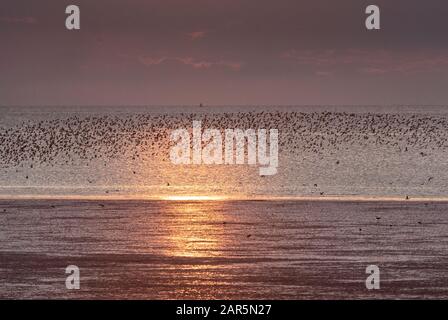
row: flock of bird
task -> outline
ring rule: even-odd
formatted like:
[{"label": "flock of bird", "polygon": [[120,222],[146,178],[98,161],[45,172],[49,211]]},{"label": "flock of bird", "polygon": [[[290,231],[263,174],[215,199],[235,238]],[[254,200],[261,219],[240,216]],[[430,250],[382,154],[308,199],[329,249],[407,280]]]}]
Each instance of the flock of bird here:
[{"label": "flock of bird", "polygon": [[10,128],[0,127],[0,166],[7,167],[29,164],[70,164],[77,161],[91,161],[104,160],[106,166],[108,159],[124,157],[134,160],[158,158],[169,161],[170,134],[173,129],[184,128],[192,128],[192,120],[201,120],[203,129],[212,128],[224,130],[237,128],[242,129],[279,129],[279,152],[298,154],[308,152],[319,154],[335,154],[343,148],[348,149],[354,146],[368,148],[373,146],[388,147],[398,152],[415,152],[423,157],[435,150],[448,148],[447,132],[448,128],[448,118],[441,116],[332,112],[301,112],[262,111],[258,112],[209,113],[139,114],[92,116],[75,116],[52,120],[29,120]]}]

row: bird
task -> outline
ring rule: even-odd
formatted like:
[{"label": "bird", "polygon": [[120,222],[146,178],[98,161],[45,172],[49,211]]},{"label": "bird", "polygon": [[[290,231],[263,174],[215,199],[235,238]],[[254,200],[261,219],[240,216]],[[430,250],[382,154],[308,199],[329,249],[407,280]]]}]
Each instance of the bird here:
[{"label": "bird", "polygon": [[[335,111],[262,109],[254,111],[230,111],[211,113],[186,111],[179,113],[155,113],[147,112],[115,114],[100,114],[92,113],[88,115],[73,113],[59,117],[55,116],[50,118],[33,117],[8,126],[0,126],[0,165],[18,173],[29,167],[34,169],[43,164],[50,168],[60,165],[63,169],[69,166],[88,166],[93,173],[111,173],[111,160],[122,160],[127,169],[135,161],[143,165],[158,163],[153,160],[169,161],[170,135],[172,129],[190,127],[193,119],[201,120],[204,127],[216,128],[222,132],[229,128],[275,128],[279,130],[279,150],[294,159],[304,156],[312,156],[313,162],[325,164],[327,159],[330,165],[339,165],[338,169],[345,169],[346,160],[338,155],[347,150],[383,150],[387,156],[400,156],[402,152],[407,152],[406,157],[413,157],[418,162],[429,161],[434,153],[448,151],[448,117],[430,114],[417,114]],[[114,174],[124,179],[129,175],[129,170],[117,170]],[[433,173],[429,177],[424,175],[420,181],[428,183],[437,181]],[[299,176],[303,170],[287,170],[288,178],[294,178],[295,171]],[[364,162],[369,163],[371,153],[366,152]],[[318,166],[311,173],[320,173],[322,167]],[[87,180],[89,185],[98,180],[92,177]],[[26,180],[30,180],[31,173],[25,170]],[[305,181],[308,186],[313,185],[313,181]],[[36,179],[34,170],[31,181]],[[137,174],[136,170],[132,170],[133,175]],[[313,187],[318,188],[317,182]]]}]

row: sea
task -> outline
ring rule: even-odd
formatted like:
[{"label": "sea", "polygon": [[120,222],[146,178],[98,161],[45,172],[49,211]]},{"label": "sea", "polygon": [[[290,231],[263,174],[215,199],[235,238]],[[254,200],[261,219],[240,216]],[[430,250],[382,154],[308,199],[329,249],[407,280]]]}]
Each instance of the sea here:
[{"label": "sea", "polygon": [[[213,106],[53,107],[0,107],[0,298],[122,299],[413,299],[420,298],[439,299],[448,297],[448,217],[446,213],[448,208],[448,106]],[[279,134],[277,174],[260,177],[257,165],[177,165],[170,162],[171,132],[177,129],[191,130],[193,121],[201,121],[203,128],[224,131],[228,129],[277,129]],[[71,264],[80,268],[80,290],[68,290],[66,268]],[[380,289],[367,289],[368,266],[378,266]]]}]

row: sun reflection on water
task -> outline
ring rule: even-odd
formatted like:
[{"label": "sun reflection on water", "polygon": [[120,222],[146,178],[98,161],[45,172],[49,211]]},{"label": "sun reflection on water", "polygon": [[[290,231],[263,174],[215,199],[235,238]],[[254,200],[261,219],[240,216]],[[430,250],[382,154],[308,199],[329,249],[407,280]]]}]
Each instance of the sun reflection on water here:
[{"label": "sun reflection on water", "polygon": [[167,201],[167,210],[168,214],[172,215],[172,222],[167,226],[166,235],[167,250],[166,254],[170,256],[193,257],[205,257],[220,256],[230,244],[230,240],[225,233],[225,218],[222,208],[223,204],[219,201],[199,201],[203,198],[189,197],[186,201],[184,197],[174,198],[172,202]]},{"label": "sun reflection on water", "polygon": [[192,195],[179,195],[175,196],[163,196],[162,198],[163,200],[174,201],[207,201],[219,200],[223,200],[227,199],[223,196],[210,196]]}]

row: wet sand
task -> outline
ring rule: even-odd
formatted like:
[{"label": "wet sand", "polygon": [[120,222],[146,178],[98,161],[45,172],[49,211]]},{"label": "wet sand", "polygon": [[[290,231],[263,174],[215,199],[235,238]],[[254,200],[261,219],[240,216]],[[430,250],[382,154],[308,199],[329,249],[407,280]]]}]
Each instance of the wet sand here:
[{"label": "wet sand", "polygon": [[[206,299],[287,299],[448,298],[448,229],[447,202],[315,201],[104,201],[54,200],[4,200],[0,201],[0,298],[35,298]],[[366,265],[377,264],[381,272],[381,290],[368,291],[365,287]],[[67,290],[65,286],[65,267],[71,264],[77,265],[81,272],[81,290]]]}]

